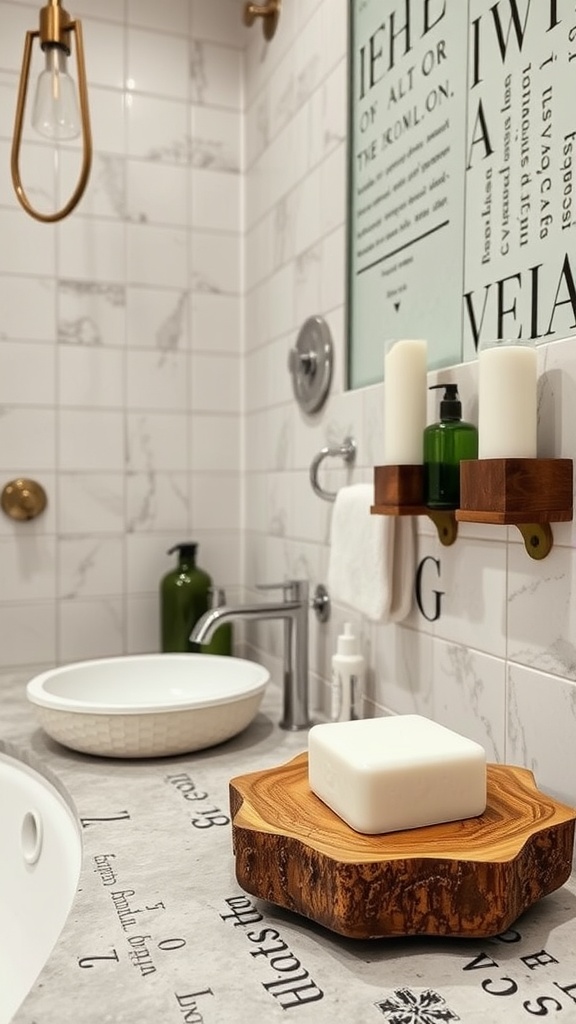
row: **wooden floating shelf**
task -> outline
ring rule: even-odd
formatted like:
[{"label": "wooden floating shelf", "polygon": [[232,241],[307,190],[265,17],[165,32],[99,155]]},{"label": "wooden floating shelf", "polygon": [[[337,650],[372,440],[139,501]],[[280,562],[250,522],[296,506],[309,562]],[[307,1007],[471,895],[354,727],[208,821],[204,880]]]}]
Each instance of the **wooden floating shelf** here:
[{"label": "wooden floating shelf", "polygon": [[495,459],[465,460],[460,463],[460,507],[456,512],[457,521],[517,526],[523,537],[527,552],[532,558],[543,559],[554,545],[550,523],[571,521],[573,517],[573,470],[572,459],[531,459]]},{"label": "wooden floating shelf", "polygon": [[435,523],[440,541],[448,547],[457,539],[458,522],[472,522],[493,525],[515,525],[522,535],[527,553],[534,559],[542,559],[548,555],[553,545],[551,523],[572,521],[573,515],[573,464],[571,459],[538,459],[497,459],[465,460],[460,463],[460,508],[453,510],[431,509],[423,503],[423,466],[378,466],[374,468],[374,504],[371,508],[372,514],[397,516],[410,515],[426,515]]},{"label": "wooden floating shelf", "polygon": [[449,547],[456,540],[458,529],[454,510],[438,510],[429,508],[423,504],[424,481],[422,465],[410,465],[390,466],[374,467],[374,504],[371,508],[371,513],[377,515],[405,516],[410,515],[427,515],[436,527],[441,544]]},{"label": "wooden floating shelf", "polygon": [[308,755],[302,754],[282,766],[234,778],[229,783],[236,879],[249,894],[295,912],[347,938],[366,939],[406,935],[488,937],[504,932],[531,904],[563,885],[571,873],[576,811],[539,792],[531,772],[525,768],[492,764],[487,766],[487,807],[484,815],[455,822],[373,836],[355,832],[311,791],[308,782]]}]

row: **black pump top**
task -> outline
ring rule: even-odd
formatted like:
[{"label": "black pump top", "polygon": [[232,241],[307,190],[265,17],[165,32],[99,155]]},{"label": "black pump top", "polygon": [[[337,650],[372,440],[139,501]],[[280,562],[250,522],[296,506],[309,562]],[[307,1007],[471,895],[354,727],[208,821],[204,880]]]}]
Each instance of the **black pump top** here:
[{"label": "black pump top", "polygon": [[179,560],[194,559],[197,551],[198,544],[193,542],[187,542],[174,545],[168,550],[167,554],[172,554],[178,550],[179,555]]},{"label": "black pump top", "polygon": [[462,412],[462,406],[458,394],[458,384],[450,383],[448,384],[439,384],[430,386],[429,390],[444,388],[445,392],[440,404],[440,416],[441,420],[461,420]]}]

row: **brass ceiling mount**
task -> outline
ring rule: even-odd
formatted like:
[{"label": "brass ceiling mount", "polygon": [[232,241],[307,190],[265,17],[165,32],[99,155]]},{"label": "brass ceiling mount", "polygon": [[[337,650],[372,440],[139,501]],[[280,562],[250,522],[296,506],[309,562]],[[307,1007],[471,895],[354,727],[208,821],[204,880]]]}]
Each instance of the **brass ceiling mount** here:
[{"label": "brass ceiling mount", "polygon": [[268,2],[263,4],[249,2],[245,3],[243,20],[246,27],[251,27],[255,22],[256,18],[261,17],[264,36],[267,41],[271,40],[275,34],[279,22],[281,6],[281,0],[268,0]]},{"label": "brass ceiling mount", "polygon": [[0,499],[1,506],[6,515],[17,521],[24,521],[34,519],[43,512],[47,504],[47,498],[46,493],[42,485],[33,480],[25,478],[18,478],[7,483],[3,488]]}]

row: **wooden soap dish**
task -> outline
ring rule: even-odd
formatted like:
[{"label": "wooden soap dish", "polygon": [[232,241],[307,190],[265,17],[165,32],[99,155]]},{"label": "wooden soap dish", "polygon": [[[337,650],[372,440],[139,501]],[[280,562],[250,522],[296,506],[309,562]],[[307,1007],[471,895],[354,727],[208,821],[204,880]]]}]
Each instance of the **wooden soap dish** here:
[{"label": "wooden soap dish", "polygon": [[451,823],[373,836],[355,833],[308,788],[308,754],[302,754],[282,766],[233,778],[230,783],[233,842],[237,881],[248,893],[300,914],[346,937],[361,939],[408,935],[487,937],[502,933],[534,902],[563,885],[571,873],[576,811],[537,791],[532,773],[524,768],[491,764],[487,768],[488,800],[484,815]]}]

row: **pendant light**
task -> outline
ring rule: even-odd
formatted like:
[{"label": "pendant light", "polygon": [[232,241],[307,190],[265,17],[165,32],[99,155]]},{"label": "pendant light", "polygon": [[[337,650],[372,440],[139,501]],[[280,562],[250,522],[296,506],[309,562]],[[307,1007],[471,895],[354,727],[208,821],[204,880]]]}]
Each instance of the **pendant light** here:
[{"label": "pendant light", "polygon": [[[40,221],[48,223],[61,220],[75,208],[84,193],[91,167],[92,146],[81,21],[72,18],[62,7],[59,0],[49,0],[48,4],[40,9],[39,29],[27,31],[18,93],[11,158],[12,181],[18,200],[29,215]],[[40,135],[57,143],[82,135],[83,149],[82,163],[76,189],[60,210],[49,214],[42,213],[33,208],[22,185],[19,166],[23,121],[27,95],[33,43],[38,38],[45,60],[45,68],[38,78],[32,112],[32,125]],[[78,79],[77,89],[67,70],[67,60],[71,53],[71,35],[75,36]]]}]

